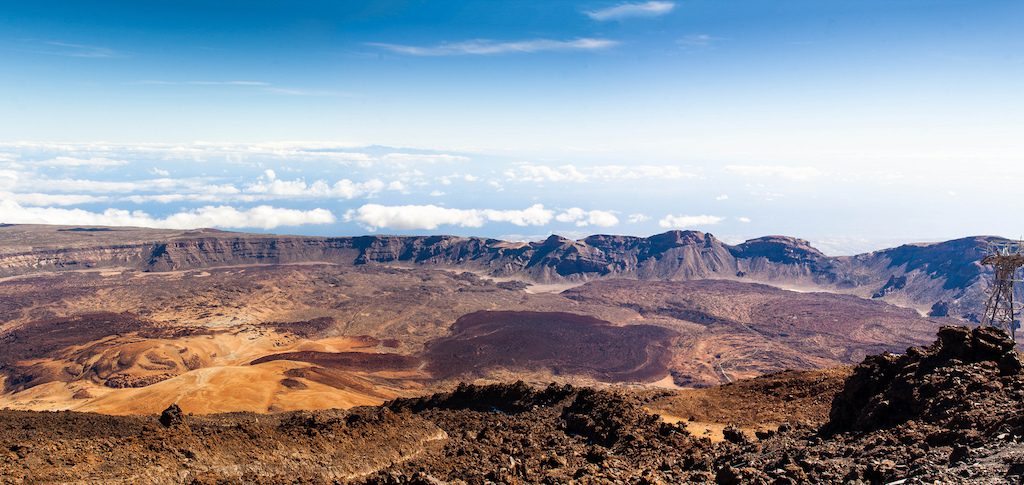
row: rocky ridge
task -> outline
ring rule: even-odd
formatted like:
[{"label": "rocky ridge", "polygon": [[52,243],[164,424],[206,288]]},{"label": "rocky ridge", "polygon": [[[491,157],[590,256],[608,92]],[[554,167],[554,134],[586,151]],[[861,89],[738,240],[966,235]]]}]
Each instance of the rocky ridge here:
[{"label": "rocky ridge", "polygon": [[[109,228],[107,233],[72,232],[75,228],[12,225],[0,228],[0,277],[60,270],[124,268],[150,272],[177,271],[236,265],[321,263],[352,265],[380,264],[415,265],[472,270],[494,277],[515,278],[538,283],[587,281],[608,278],[626,278],[648,280],[740,279],[786,287],[795,286],[873,297],[931,311],[934,316],[957,316],[975,320],[984,303],[987,270],[979,262],[993,238],[974,237],[933,244],[910,244],[891,249],[847,257],[827,257],[804,240],[782,236],[761,237],[736,245],[725,244],[710,234],[694,231],[672,231],[648,237],[596,235],[575,241],[554,235],[541,242],[518,243],[482,238],[447,236],[399,236],[319,237],[273,236],[206,230],[175,233],[166,231],[155,232],[147,241],[145,230]],[[59,232],[63,246],[40,244],[27,247],[20,241],[43,239],[47,232]],[[131,236],[116,244],[120,230]]]},{"label": "rocky ridge", "polygon": [[1024,475],[1024,376],[1021,372],[1021,361],[1012,341],[1000,331],[990,328],[944,327],[932,346],[911,348],[903,355],[884,354],[867,357],[854,371],[834,399],[828,421],[820,429],[794,432],[780,428],[777,436],[754,443],[737,442],[719,463],[716,478],[719,483],[800,483],[809,482],[884,483],[1020,483]]}]

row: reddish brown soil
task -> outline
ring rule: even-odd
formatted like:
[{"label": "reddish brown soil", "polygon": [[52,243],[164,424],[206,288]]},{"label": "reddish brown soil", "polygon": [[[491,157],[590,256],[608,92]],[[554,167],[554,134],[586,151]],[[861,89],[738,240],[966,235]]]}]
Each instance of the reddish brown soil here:
[{"label": "reddish brown soil", "polygon": [[[991,329],[946,328],[935,344],[900,355],[871,356],[858,366],[831,400],[828,424],[820,428],[822,402],[834,393],[841,378],[827,373],[782,373],[696,393],[709,400],[689,402],[706,417],[736,422],[757,417],[758,407],[787,421],[754,437],[732,427],[724,429],[724,440],[716,443],[691,435],[689,423],[665,424],[645,410],[657,405],[647,391],[593,389],[556,384],[538,389],[524,384],[460,385],[451,392],[411,399],[396,399],[379,408],[258,415],[239,413],[198,417],[172,406],[160,416],[102,416],[93,414],[0,411],[0,481],[19,483],[284,483],[451,484],[600,483],[659,484],[692,483],[745,484],[854,483],[1020,483],[1024,476],[1024,374],[1020,356],[1012,350],[1013,342]],[[787,403],[804,402],[786,410]]]},{"label": "reddish brown soil", "polygon": [[264,324],[279,331],[288,332],[303,338],[317,338],[329,335],[331,330],[335,327],[335,319],[328,317],[323,317],[310,320],[293,322],[277,322]]},{"label": "reddish brown soil", "polygon": [[[57,318],[35,321],[0,334],[0,371],[9,376],[4,383],[5,392],[24,390],[51,381],[72,378],[44,366],[22,365],[22,361],[56,356],[61,351],[70,347],[88,344],[112,336],[130,334],[145,338],[172,338],[213,333],[209,329],[194,327],[165,327],[137,317],[129,313],[88,313],[66,318]],[[110,387],[130,387],[115,384]]]},{"label": "reddish brown soil", "polygon": [[915,311],[848,295],[788,291],[764,285],[720,280],[676,282],[640,282],[625,280],[605,280],[590,283],[567,291],[561,295],[586,305],[611,304],[634,310],[646,320],[664,322],[668,325],[690,322],[689,326],[679,328],[683,335],[673,368],[674,381],[679,385],[689,387],[702,386],[715,376],[722,384],[737,378],[790,369],[814,369],[859,362],[864,356],[885,351],[900,352],[911,346],[923,344],[941,325],[951,323],[948,319],[922,318]]},{"label": "reddish brown soil", "polygon": [[[387,386],[403,395],[450,388],[459,377],[497,381],[521,378],[537,384],[553,381],[573,383],[651,381],[670,375],[677,386],[707,386],[785,369],[814,369],[856,362],[864,355],[885,350],[900,351],[927,338],[939,324],[904,309],[843,296],[788,292],[760,285],[716,281],[668,283],[612,280],[588,283],[564,293],[529,293],[466,273],[373,266],[302,265],[225,268],[180,273],[70,272],[0,282],[0,371],[6,378],[6,391],[0,398],[14,407],[34,409],[79,408],[104,397],[106,390],[78,393],[95,385],[119,388],[144,386],[206,367],[234,366],[270,355],[296,351],[368,351],[417,357],[440,383],[404,375]],[[393,362],[368,361],[369,368],[355,369],[357,361],[335,358],[310,375],[336,389],[349,389],[344,373],[394,368]],[[473,323],[473,312],[503,310],[519,317],[479,317],[495,321]],[[267,386],[278,386],[287,374],[268,374]],[[39,384],[56,381],[69,384],[39,388]],[[539,319],[523,318],[531,312],[544,312]],[[194,338],[205,331],[213,338]],[[305,394],[296,394],[298,408]]]},{"label": "reddish brown soil", "polygon": [[348,390],[366,395],[387,399],[384,393],[379,389],[375,389],[373,383],[354,377],[351,372],[339,369],[335,369],[322,367],[311,367],[307,368],[301,368],[291,369],[285,372],[286,380],[292,380],[301,383],[298,379],[303,379],[335,388]]},{"label": "reddish brown soil", "polygon": [[704,389],[691,389],[668,393],[659,393],[648,407],[654,412],[688,421],[695,421],[707,423],[732,424],[748,428],[775,426],[782,422],[801,421],[816,425],[826,423],[833,398],[842,389],[843,383],[852,370],[849,366],[815,371],[784,371]]},{"label": "reddish brown soil", "polygon": [[270,416],[241,413],[203,417],[166,414],[163,426],[156,416],[116,417],[85,413],[0,411],[0,444],[0,483],[178,483],[201,484],[228,483],[332,483],[347,482],[411,458],[443,443],[446,435],[433,424],[413,416],[399,416],[386,409],[364,409],[351,412],[335,411],[285,413]]},{"label": "reddish brown soil", "polygon": [[35,321],[9,331],[0,336],[0,345],[4,350],[0,357],[6,364],[24,360],[52,356],[54,352],[71,346],[82,345],[107,336],[146,330],[154,325],[128,314],[108,313],[80,314],[69,318],[58,318]]},{"label": "reddish brown soil", "polygon": [[590,316],[559,312],[482,311],[469,314],[458,319],[452,327],[451,335],[432,341],[427,348],[428,368],[435,377],[443,378],[484,373],[488,370],[502,368],[508,369],[549,370],[556,375],[569,374],[585,375],[605,382],[648,381],[660,379],[666,375],[672,356],[670,348],[677,334],[672,330],[650,325],[634,325],[619,327]]},{"label": "reddish brown soil", "polygon": [[332,352],[298,351],[265,356],[252,361],[251,365],[280,360],[287,360],[311,363],[331,368],[366,371],[371,372],[408,370],[416,368],[420,362],[418,358],[404,355],[384,353],[354,352]]}]

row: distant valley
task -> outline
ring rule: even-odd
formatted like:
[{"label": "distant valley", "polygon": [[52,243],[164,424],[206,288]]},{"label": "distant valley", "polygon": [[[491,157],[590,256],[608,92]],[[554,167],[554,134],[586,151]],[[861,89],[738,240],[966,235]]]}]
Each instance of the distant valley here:
[{"label": "distant valley", "polygon": [[928,245],[913,245],[852,257],[827,257],[799,239],[771,236],[730,247],[705,233],[675,231],[650,237],[592,236],[577,242],[553,236],[542,242],[524,243],[447,236],[324,238],[255,235],[208,230],[191,231],[10,225],[0,229],[0,344],[6,350],[0,362],[3,384],[0,407],[37,410],[69,409],[117,414],[156,413],[173,402],[195,413],[238,411],[266,412],[360,406],[452,388],[457,382],[562,382],[580,385],[670,388],[705,387],[786,369],[817,369],[857,363],[867,355],[927,343],[940,326],[977,313],[984,286],[984,269],[976,261],[985,249],[985,237]]}]

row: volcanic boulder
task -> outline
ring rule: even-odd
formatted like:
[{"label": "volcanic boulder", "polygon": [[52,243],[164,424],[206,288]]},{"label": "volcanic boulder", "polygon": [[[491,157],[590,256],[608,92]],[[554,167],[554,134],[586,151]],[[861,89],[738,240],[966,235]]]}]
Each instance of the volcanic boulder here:
[{"label": "volcanic boulder", "polygon": [[159,422],[165,427],[176,427],[184,424],[184,414],[180,407],[176,404],[172,404],[162,412],[159,418]]},{"label": "volcanic boulder", "polygon": [[937,341],[928,347],[910,347],[903,356],[887,353],[867,357],[855,370],[833,402],[825,432],[871,431],[895,426],[911,420],[933,423],[954,424],[958,428],[969,423],[953,423],[949,421],[970,420],[973,413],[957,411],[974,405],[965,396],[980,395],[996,399],[1001,392],[1018,384],[1021,370],[1021,361],[1013,342],[1003,331],[989,327],[973,328],[949,326],[940,329]]}]

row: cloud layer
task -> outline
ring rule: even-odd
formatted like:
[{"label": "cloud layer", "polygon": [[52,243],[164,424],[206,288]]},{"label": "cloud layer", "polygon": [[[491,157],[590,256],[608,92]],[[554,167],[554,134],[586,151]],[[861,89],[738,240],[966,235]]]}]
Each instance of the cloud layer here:
[{"label": "cloud layer", "polygon": [[264,205],[242,210],[228,206],[206,206],[191,210],[175,213],[163,218],[154,217],[145,212],[110,208],[100,212],[93,212],[80,209],[70,209],[46,207],[24,207],[14,200],[4,198],[0,203],[0,223],[79,225],[121,226],[179,229],[187,229],[207,227],[272,229],[282,227],[316,224],[330,224],[336,222],[335,216],[326,209],[299,210],[280,208]]},{"label": "cloud layer", "polygon": [[543,226],[552,220],[555,214],[539,203],[521,210],[467,209],[446,208],[434,205],[414,205],[388,206],[376,204],[366,204],[345,214],[345,220],[357,222],[372,231],[384,228],[403,230],[432,230],[442,226],[470,227],[475,228],[481,227],[487,222],[504,222],[519,226]]},{"label": "cloud layer", "polygon": [[[0,143],[0,200],[3,204],[2,222],[147,226],[166,228],[204,227],[269,229],[291,226],[326,226],[306,232],[325,234],[342,234],[368,231],[437,231],[443,228],[460,228],[456,233],[491,236],[510,232],[508,226],[538,228],[530,233],[556,232],[579,235],[587,231],[605,231],[627,222],[630,234],[647,234],[660,230],[719,224],[727,220],[723,216],[671,214],[652,219],[666,201],[693,192],[698,211],[732,210],[729,229],[748,225],[752,196],[760,202],[783,196],[764,181],[750,182],[744,191],[734,185],[740,177],[776,178],[780,184],[816,175],[813,171],[778,165],[737,165],[697,168],[671,163],[586,163],[528,162],[491,155],[315,142],[140,144],[74,143]],[[730,197],[707,183],[709,176],[729,177]],[[316,200],[318,209],[309,209],[309,202]],[[255,81],[230,81],[245,86]]]},{"label": "cloud layer", "polygon": [[645,179],[662,180],[676,180],[696,177],[696,174],[689,172],[678,166],[670,165],[599,165],[580,167],[570,164],[554,166],[526,163],[521,163],[503,172],[506,180],[524,182],[559,182],[624,181]]},{"label": "cloud layer", "polygon": [[[276,174],[273,170],[267,169],[262,179],[244,188],[246,193],[293,198],[334,198],[347,200],[376,194],[390,186],[379,179],[373,179],[363,182],[354,182],[348,179],[342,179],[331,185],[320,179],[308,185],[304,180],[282,180],[277,178]],[[404,186],[399,182],[392,182],[391,188],[401,190]]]}]

